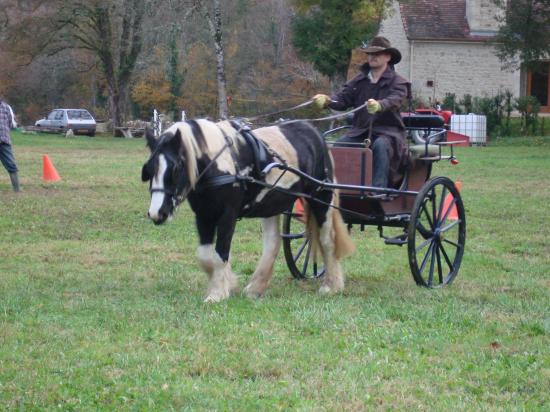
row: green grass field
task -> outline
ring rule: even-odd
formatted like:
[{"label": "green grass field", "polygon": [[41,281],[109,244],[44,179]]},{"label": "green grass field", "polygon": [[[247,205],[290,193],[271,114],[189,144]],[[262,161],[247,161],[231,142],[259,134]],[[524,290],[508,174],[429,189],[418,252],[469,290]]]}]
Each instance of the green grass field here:
[{"label": "green grass field", "polygon": [[[451,287],[431,291],[416,286],[409,271],[406,248],[384,245],[374,228],[352,232],[359,251],[345,262],[347,286],[344,294],[329,297],[316,295],[317,283],[292,281],[281,252],[271,288],[263,299],[252,301],[240,295],[216,305],[202,304],[207,283],[195,260],[197,243],[192,214],[185,204],[172,222],[158,228],[145,218],[149,203],[148,187],[140,182],[141,166],[148,156],[143,140],[15,134],[14,144],[23,192],[14,195],[4,168],[0,169],[0,410],[284,410],[321,411],[386,409],[451,410],[550,410],[550,138],[508,139],[487,147],[458,149],[460,165],[436,164],[433,175],[445,175],[463,182],[462,192],[467,214],[467,244],[461,271]],[[232,248],[233,267],[243,288],[261,253],[259,220],[240,221]],[[48,154],[63,181],[48,185],[41,181],[42,154]]]}]

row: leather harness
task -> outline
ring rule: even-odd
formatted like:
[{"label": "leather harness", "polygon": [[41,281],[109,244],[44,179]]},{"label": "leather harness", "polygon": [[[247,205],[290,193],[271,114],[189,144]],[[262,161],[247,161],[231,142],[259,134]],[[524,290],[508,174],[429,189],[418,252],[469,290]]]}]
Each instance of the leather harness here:
[{"label": "leather harness", "polygon": [[247,125],[238,120],[232,120],[230,123],[244,139],[248,146],[251,150],[253,159],[252,167],[252,171],[245,175],[241,173],[238,164],[238,160],[233,146],[233,142],[222,129],[226,141],[226,145],[223,150],[228,147],[230,150],[237,173],[235,175],[227,174],[200,179],[195,190],[199,192],[210,188],[217,187],[238,182],[245,185],[245,181],[258,180],[263,181],[265,176],[262,172],[265,167],[274,161],[274,157],[281,158],[277,154],[262,141],[255,136],[251,128]]}]

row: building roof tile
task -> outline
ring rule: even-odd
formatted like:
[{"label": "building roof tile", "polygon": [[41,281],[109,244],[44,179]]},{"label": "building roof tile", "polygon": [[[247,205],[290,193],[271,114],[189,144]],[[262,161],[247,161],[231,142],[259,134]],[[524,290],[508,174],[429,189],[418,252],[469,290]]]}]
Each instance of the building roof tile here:
[{"label": "building roof tile", "polygon": [[484,36],[471,36],[470,29],[466,16],[466,0],[407,0],[400,3],[401,14],[407,37],[412,40],[454,40],[485,41],[491,39]]}]

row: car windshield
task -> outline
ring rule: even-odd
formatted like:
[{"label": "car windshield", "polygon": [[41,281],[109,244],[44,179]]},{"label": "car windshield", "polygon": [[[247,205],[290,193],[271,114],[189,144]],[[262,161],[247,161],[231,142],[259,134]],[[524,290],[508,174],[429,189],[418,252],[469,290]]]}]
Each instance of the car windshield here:
[{"label": "car windshield", "polygon": [[91,120],[92,118],[88,111],[84,110],[69,110],[68,113],[68,118],[71,119],[80,119]]}]

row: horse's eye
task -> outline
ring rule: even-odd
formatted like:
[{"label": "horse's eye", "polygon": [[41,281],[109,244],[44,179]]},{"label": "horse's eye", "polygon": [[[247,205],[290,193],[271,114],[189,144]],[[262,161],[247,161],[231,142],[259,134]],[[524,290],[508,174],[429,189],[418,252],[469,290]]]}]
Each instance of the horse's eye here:
[{"label": "horse's eye", "polygon": [[180,164],[176,163],[173,168],[172,171],[172,179],[174,182],[177,181],[178,177],[180,174],[182,167]]}]

